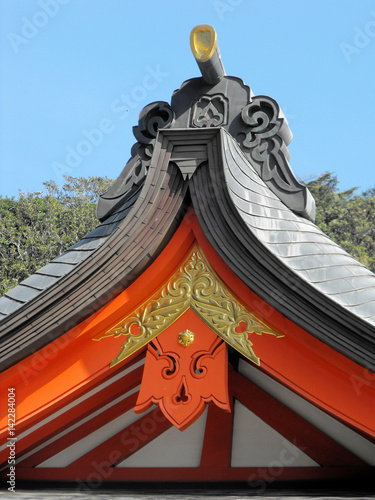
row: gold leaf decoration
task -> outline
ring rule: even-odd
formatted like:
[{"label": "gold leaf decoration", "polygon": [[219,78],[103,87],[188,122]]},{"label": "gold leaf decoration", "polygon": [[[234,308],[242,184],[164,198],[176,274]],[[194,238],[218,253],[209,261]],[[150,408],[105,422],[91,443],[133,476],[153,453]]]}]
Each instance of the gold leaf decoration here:
[{"label": "gold leaf decoration", "polygon": [[284,336],[268,326],[246,309],[228,289],[212,269],[200,248],[195,244],[182,265],[174,274],[163,288],[153,295],[147,302],[95,340],[115,336],[125,335],[126,339],[117,357],[112,361],[111,367],[120,362],[138,350],[167,328],[190,307],[212,330],[226,342],[250,360],[259,365],[260,361],[252,349],[253,344],[248,337],[248,333],[265,334],[270,334],[280,338]]},{"label": "gold leaf decoration", "polygon": [[182,345],[186,347],[190,345],[194,342],[195,336],[195,334],[189,330],[184,330],[186,331],[180,332],[178,338],[178,342]]}]

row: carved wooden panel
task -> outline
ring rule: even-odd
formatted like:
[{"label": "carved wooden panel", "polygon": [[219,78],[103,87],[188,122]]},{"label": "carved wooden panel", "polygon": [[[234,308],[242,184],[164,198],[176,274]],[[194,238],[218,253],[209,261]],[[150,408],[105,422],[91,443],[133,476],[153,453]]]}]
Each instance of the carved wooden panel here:
[{"label": "carved wooden panel", "polygon": [[99,340],[103,338],[123,336],[125,341],[119,354],[112,362],[111,367],[122,361],[145,345],[165,330],[190,308],[220,337],[227,343],[256,364],[261,363],[253,349],[253,343],[249,338],[250,332],[260,335],[264,333],[273,335],[279,338],[284,336],[269,327],[244,307],[219,278],[210,266],[198,245],[194,245],[183,263],[163,287],[151,297],[148,301],[95,340]]},{"label": "carved wooden panel", "polygon": [[151,407],[154,403],[158,404],[165,417],[182,431],[192,424],[204,411],[207,403],[212,402],[220,408],[229,412],[227,348],[225,342],[212,331],[190,308],[171,326],[148,344],[148,348],[141,387],[135,408],[135,412],[140,413]]}]

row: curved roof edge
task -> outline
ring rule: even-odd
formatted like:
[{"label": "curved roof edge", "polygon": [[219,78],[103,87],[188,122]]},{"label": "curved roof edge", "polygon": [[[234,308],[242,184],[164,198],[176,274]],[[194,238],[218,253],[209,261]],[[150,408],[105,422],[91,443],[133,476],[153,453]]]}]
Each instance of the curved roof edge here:
[{"label": "curved roof edge", "polygon": [[[275,196],[257,174],[229,134],[223,130],[212,143],[208,153],[208,167],[198,169],[192,179],[191,186],[193,205],[205,234],[216,251],[242,281],[263,299],[280,312],[313,335],[351,359],[367,368],[375,369],[375,275],[343,250],[325,235],[312,223],[295,214]],[[333,283],[329,276],[341,273],[342,281],[336,281],[335,293],[328,293],[325,283]],[[357,309],[344,301],[349,285],[354,297],[358,293]],[[328,280],[319,282],[310,271],[328,275]],[[358,292],[363,289],[367,290],[367,297],[362,298]]]},{"label": "curved roof edge", "polygon": [[[108,238],[84,259],[43,290],[36,296],[29,299],[16,310],[4,317],[1,322],[0,347],[0,358],[2,370],[6,369],[65,333],[88,317],[126,288],[148,267],[163,249],[178,226],[187,208],[184,202],[187,186],[175,164],[169,162],[169,153],[166,148],[168,140],[162,144],[156,143],[157,154],[155,163],[151,163],[148,174],[143,186],[134,201],[112,230]],[[45,267],[57,265],[59,260],[74,251],[73,247]],[[14,289],[13,294],[17,293],[26,285],[20,285]],[[100,231],[109,225],[103,223],[95,231]],[[88,236],[79,242],[84,244]],[[120,208],[114,215],[122,213]]]}]

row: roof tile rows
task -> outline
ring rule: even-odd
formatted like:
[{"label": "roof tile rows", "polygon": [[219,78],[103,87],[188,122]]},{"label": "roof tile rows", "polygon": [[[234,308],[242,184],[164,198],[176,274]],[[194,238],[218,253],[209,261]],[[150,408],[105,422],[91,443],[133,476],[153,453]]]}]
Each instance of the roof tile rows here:
[{"label": "roof tile rows", "polygon": [[239,215],[253,234],[288,267],[317,289],[354,313],[375,325],[375,275],[322,232],[314,223],[292,212],[268,188],[253,168],[229,134],[223,134],[223,148],[227,166],[225,173],[231,197]]}]

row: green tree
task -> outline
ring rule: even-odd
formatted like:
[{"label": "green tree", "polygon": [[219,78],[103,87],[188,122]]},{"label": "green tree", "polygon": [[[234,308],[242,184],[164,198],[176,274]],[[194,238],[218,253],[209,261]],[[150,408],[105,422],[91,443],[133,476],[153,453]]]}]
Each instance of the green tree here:
[{"label": "green tree", "polygon": [[370,189],[359,194],[355,193],[358,188],[354,188],[340,192],[338,188],[338,178],[331,173],[327,172],[306,184],[316,201],[317,212],[316,217],[316,223],[329,237],[371,270],[375,273],[375,189]]},{"label": "green tree", "polygon": [[[20,193],[19,199],[0,197],[0,296],[78,241],[98,224],[95,214],[95,208],[98,195],[106,190],[113,183],[111,179],[98,177],[82,178],[66,177],[64,185],[60,188],[54,181],[44,182],[45,192]],[[339,192],[337,176],[328,172],[306,184],[316,201],[317,209],[316,224],[331,238],[362,263],[375,272],[375,189],[368,190],[360,194],[356,194],[356,188]]]},{"label": "green tree", "polygon": [[113,181],[105,177],[76,178],[67,176],[62,188],[52,181],[44,182],[45,192],[20,193],[19,199],[0,197],[0,296],[67,249],[98,225],[98,221],[95,216],[95,209],[98,195],[106,190]]}]

